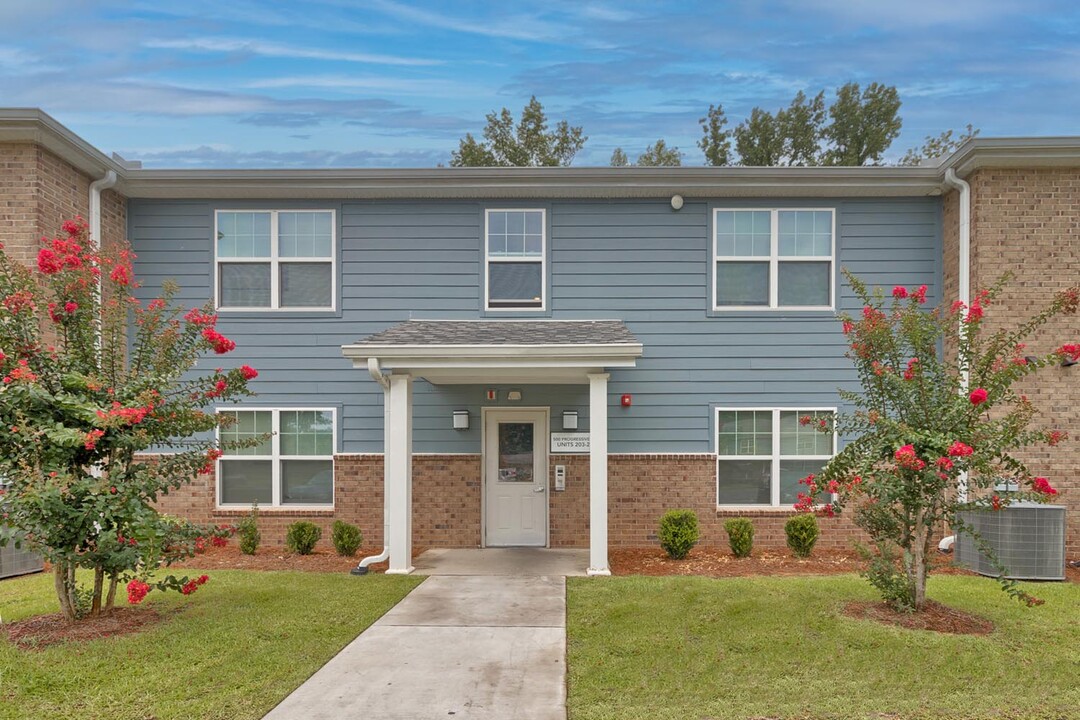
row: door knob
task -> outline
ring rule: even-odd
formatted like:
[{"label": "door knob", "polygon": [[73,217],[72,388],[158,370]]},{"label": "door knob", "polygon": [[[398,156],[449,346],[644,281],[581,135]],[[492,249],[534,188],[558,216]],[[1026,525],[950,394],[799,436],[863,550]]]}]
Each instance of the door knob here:
[{"label": "door knob", "polygon": [[544,486],[539,486],[541,487],[534,488],[534,492],[539,493],[544,492],[545,489]]}]

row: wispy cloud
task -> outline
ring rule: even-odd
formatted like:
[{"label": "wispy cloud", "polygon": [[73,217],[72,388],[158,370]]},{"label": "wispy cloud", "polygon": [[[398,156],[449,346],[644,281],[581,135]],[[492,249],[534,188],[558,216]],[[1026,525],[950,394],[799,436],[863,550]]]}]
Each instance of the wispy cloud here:
[{"label": "wispy cloud", "polygon": [[388,0],[375,0],[370,4],[373,9],[405,21],[443,30],[499,38],[527,41],[564,41],[577,34],[573,27],[565,23],[552,22],[537,14],[501,14],[506,5],[501,5],[477,17],[469,17],[458,15],[448,15]]},{"label": "wispy cloud", "polygon": [[247,83],[246,87],[254,89],[275,89],[290,88],[323,89],[346,91],[377,91],[381,93],[449,97],[475,96],[492,92],[486,85],[449,79],[433,78],[414,78],[392,77],[384,75],[374,76],[348,75],[293,75],[263,78]]},{"label": "wispy cloud", "polygon": [[171,49],[197,52],[247,54],[278,58],[307,59],[342,62],[407,66],[429,66],[442,64],[441,60],[370,53],[364,53],[298,46],[252,39],[214,36],[175,39],[163,38],[148,39],[142,43],[144,47],[158,49]]},{"label": "wispy cloud", "polygon": [[143,161],[145,167],[162,167],[179,168],[196,167],[219,168],[254,168],[403,167],[432,166],[446,159],[446,154],[440,151],[363,151],[345,152],[330,150],[264,151],[243,151],[206,145],[146,151],[130,150],[121,151],[126,159]]}]

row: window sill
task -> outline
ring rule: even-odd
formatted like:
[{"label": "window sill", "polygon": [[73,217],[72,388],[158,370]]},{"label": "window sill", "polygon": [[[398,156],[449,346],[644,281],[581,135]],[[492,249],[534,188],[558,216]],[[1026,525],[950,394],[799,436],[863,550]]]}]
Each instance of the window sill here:
[{"label": "window sill", "polygon": [[[335,507],[331,505],[309,506],[265,506],[260,505],[258,509],[259,515],[334,515]],[[211,512],[215,516],[245,516],[251,513],[251,506],[218,506]]]},{"label": "window sill", "polygon": [[756,505],[752,506],[726,505],[717,505],[715,511],[717,516],[741,516],[758,517],[792,515],[799,514],[792,506],[764,506]]}]

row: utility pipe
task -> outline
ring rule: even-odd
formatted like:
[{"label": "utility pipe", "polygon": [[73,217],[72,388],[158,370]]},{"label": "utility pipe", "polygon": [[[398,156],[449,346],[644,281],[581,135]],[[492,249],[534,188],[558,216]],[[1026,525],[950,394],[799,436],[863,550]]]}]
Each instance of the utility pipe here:
[{"label": "utility pipe", "polygon": [[[944,177],[945,183],[959,191],[959,226],[958,271],[959,299],[966,307],[970,307],[970,184],[956,176],[955,168],[947,167]],[[967,499],[968,476],[966,471],[960,474],[958,484],[958,500],[964,503]],[[961,373],[961,394],[966,396],[970,386],[970,370],[965,366]],[[961,342],[966,338],[967,328],[961,317],[959,324],[959,331]]]},{"label": "utility pipe", "polygon": [[[384,468],[384,523],[383,532],[384,546],[381,553],[363,558],[356,567],[349,572],[354,575],[366,575],[370,565],[388,560],[390,555],[389,540],[390,531],[389,512],[386,506],[386,500],[389,488],[386,487],[386,474]],[[388,376],[382,372],[378,358],[370,357],[368,361],[368,368],[370,376],[383,388],[384,396],[384,459],[385,457],[385,450],[389,443],[390,419],[390,400],[389,396],[390,382]]]}]

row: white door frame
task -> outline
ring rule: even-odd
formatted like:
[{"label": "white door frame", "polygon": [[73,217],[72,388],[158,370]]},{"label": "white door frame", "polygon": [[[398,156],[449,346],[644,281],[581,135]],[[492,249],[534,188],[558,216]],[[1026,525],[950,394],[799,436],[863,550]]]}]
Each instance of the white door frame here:
[{"label": "white door frame", "polygon": [[543,417],[534,439],[534,451],[542,454],[544,473],[544,547],[550,547],[550,472],[549,444],[550,440],[550,407],[542,407],[492,406],[494,407],[481,407],[481,547],[487,547],[487,519],[488,493],[487,470],[488,434],[487,430],[489,415],[525,411],[541,413]]}]

